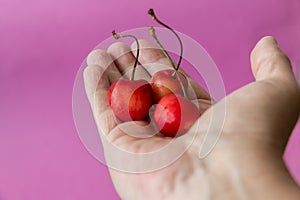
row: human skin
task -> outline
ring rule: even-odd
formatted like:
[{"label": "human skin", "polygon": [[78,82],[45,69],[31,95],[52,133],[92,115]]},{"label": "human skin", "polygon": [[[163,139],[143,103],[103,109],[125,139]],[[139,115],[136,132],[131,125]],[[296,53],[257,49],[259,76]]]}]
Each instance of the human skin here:
[{"label": "human skin", "polygon": [[[289,173],[282,158],[284,150],[291,132],[297,121],[300,111],[300,91],[292,71],[289,59],[279,48],[276,41],[273,37],[268,36],[263,38],[257,43],[250,56],[252,69],[255,81],[233,92],[220,101],[211,105],[209,96],[202,88],[189,78],[191,84],[201,105],[200,109],[203,114],[188,133],[196,133],[196,138],[192,145],[180,158],[170,165],[153,172],[136,174],[123,172],[109,168],[113,183],[121,199],[141,199],[145,200],[150,199],[187,199],[191,200],[196,199],[264,199],[300,199],[300,190]],[[134,62],[134,49],[130,53],[130,47],[120,42],[111,45],[107,50],[96,50],[89,54],[87,61],[88,65],[84,72],[85,87],[98,128],[104,136],[112,143],[123,149],[133,152],[147,152],[167,143],[173,138],[157,136],[149,138],[135,138],[124,133],[119,127],[123,124],[117,121],[108,104],[107,91],[111,83],[117,80],[122,76],[129,77],[127,72]],[[222,112],[223,108],[220,104],[226,100],[226,115],[221,135],[217,143],[208,156],[203,159],[199,159],[199,146],[204,140],[204,134],[208,128],[213,106],[215,112]],[[155,47],[150,42],[140,41],[141,50],[139,61],[142,66],[148,63],[157,63],[171,66],[160,50],[148,47]],[[146,69],[140,66],[137,72],[137,77],[149,79],[150,75],[160,69],[150,68]],[[104,69],[113,59],[114,61],[103,74]]]}]

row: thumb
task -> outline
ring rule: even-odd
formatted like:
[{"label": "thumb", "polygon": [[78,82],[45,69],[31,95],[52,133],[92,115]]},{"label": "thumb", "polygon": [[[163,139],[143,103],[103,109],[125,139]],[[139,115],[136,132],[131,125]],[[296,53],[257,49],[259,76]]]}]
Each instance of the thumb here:
[{"label": "thumb", "polygon": [[[272,36],[265,36],[256,45],[251,54],[251,63],[252,71],[257,82],[251,85],[256,89],[252,92],[256,94],[256,106],[260,105],[262,110],[265,111],[267,121],[270,122],[269,130],[273,129],[273,133],[281,131],[281,136],[288,136],[293,128],[298,118],[300,111],[300,90],[292,70],[291,64],[289,59],[279,47],[277,41]],[[249,94],[249,91],[245,92]]]},{"label": "thumb", "polygon": [[270,36],[266,36],[261,39],[256,45],[251,54],[251,61],[252,71],[257,81],[267,79],[294,80],[295,80],[290,62],[287,56],[283,53],[279,47],[277,42],[274,38]]},{"label": "thumb", "polygon": [[289,58],[285,54],[279,47],[277,42],[274,38],[270,36],[266,36],[261,39],[256,45],[251,54],[251,64],[253,73],[257,83],[267,83],[270,89],[277,93],[272,97],[276,96],[276,99],[282,99],[286,104],[291,106],[293,101],[297,106],[295,106],[299,109],[300,96],[300,92],[298,84],[293,72]]}]

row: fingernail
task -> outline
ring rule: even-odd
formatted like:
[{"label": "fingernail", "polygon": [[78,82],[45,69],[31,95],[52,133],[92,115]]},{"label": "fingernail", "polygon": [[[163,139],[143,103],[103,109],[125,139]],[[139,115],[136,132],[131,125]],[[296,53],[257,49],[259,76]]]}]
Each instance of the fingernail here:
[{"label": "fingernail", "polygon": [[271,36],[266,36],[264,37],[265,41],[271,42],[272,41],[278,48],[279,46],[278,42],[275,37]]},{"label": "fingernail", "polygon": [[277,40],[273,37],[275,43],[279,48],[279,44]]}]

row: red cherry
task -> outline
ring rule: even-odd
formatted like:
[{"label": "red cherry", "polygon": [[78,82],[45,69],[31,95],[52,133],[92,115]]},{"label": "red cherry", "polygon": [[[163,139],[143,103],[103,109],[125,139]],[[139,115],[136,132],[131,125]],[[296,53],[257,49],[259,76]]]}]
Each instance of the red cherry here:
[{"label": "red cherry", "polygon": [[147,81],[143,80],[119,80],[114,83],[110,86],[108,93],[108,100],[111,107],[114,113],[119,119],[123,121],[140,120],[145,119],[148,115],[149,110],[152,105],[153,101],[153,94],[151,86]]},{"label": "red cherry", "polygon": [[[170,69],[168,70],[162,70],[155,73],[152,77],[150,81],[153,91],[155,102],[157,102],[163,97],[168,94],[174,93],[175,94],[179,94],[183,96],[183,91],[180,82],[176,76],[175,77],[173,76],[174,72],[174,70]],[[186,77],[181,73],[177,72],[180,78],[185,89],[186,90],[188,85]]]},{"label": "red cherry", "polygon": [[170,94],[163,97],[158,103],[154,111],[154,121],[160,132],[167,136],[173,137],[181,135],[187,132],[195,122],[200,116],[197,106],[188,100],[181,96],[173,94]]}]

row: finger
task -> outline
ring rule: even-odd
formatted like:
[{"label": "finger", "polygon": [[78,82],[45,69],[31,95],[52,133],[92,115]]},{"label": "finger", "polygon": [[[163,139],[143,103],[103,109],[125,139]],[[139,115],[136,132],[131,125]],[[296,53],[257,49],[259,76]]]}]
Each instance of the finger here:
[{"label": "finger", "polygon": [[259,41],[251,53],[251,61],[252,71],[256,79],[257,80],[261,80],[270,78],[283,79],[293,79],[294,76],[290,62],[288,58],[280,49],[277,42],[274,38],[270,36],[266,36]]},{"label": "finger", "polygon": [[110,81],[110,83],[113,83],[115,81],[120,79],[121,78],[121,74],[117,67],[115,65],[112,58],[111,57],[107,52],[101,49],[98,49],[91,51],[87,58],[87,64],[90,65],[95,65],[101,68],[106,71],[107,74]]},{"label": "finger", "polygon": [[300,111],[300,91],[296,81],[291,70],[291,66],[289,60],[279,48],[274,38],[270,37],[264,37],[258,42],[251,55],[252,70],[257,82],[254,82],[234,92],[226,97],[226,108],[227,106],[226,119],[224,129],[225,132],[237,132],[236,134],[242,130],[242,134],[255,137],[258,140],[264,140],[270,142],[275,146],[279,146],[283,149],[295,124],[297,121]]},{"label": "finger", "polygon": [[108,76],[105,74],[103,69],[96,65],[88,65],[84,70],[83,76],[84,80],[84,84],[86,93],[91,105],[95,104],[94,103],[94,96],[96,92],[108,90],[110,83]]},{"label": "finger", "polygon": [[[132,53],[130,47],[126,44],[122,42],[116,42],[109,46],[109,47],[107,51],[114,61],[119,70],[123,76],[128,80],[131,76],[134,64],[136,60],[135,56]],[[141,79],[150,80],[150,75],[147,70],[145,70],[143,66],[139,65],[138,65],[135,72],[135,79]]]},{"label": "finger", "polygon": [[253,50],[251,54],[251,60],[252,70],[255,77],[257,81],[260,81],[270,83],[273,88],[282,92],[277,94],[279,99],[282,95],[286,99],[294,99],[295,97],[299,97],[299,87],[293,73],[290,61],[288,57],[285,54],[279,47],[276,40],[270,36],[266,36],[259,41]]},{"label": "finger", "polygon": [[107,134],[117,125],[117,120],[111,109],[109,105],[108,100],[107,94],[110,83],[109,77],[104,69],[96,65],[90,65],[85,68],[83,76],[84,78],[84,84],[86,93],[90,103],[91,108],[93,112],[94,118],[98,128],[102,133]]},{"label": "finger", "polygon": [[[139,40],[140,50],[139,62],[144,66],[145,66],[146,70],[152,75],[158,71],[165,69],[173,69],[173,68],[170,62],[165,56],[160,48],[154,44],[149,41],[145,40]],[[131,49],[134,55],[136,55],[136,47],[137,49],[136,43],[131,44]]]},{"label": "finger", "polygon": [[[161,49],[157,46],[149,41],[145,40],[139,40],[140,48],[140,52],[139,61],[146,69],[151,75],[155,74],[158,71],[166,69],[173,69],[172,65],[168,59],[163,53]],[[189,84],[190,87],[189,87],[187,92],[189,97],[192,99],[198,98],[199,99],[205,99],[210,100],[211,98],[210,96],[200,85],[190,78],[188,74],[181,69],[179,71],[185,75],[188,80]],[[136,43],[133,43],[131,46],[132,51],[135,56],[136,53]]]},{"label": "finger", "polygon": [[213,99],[211,97],[207,91],[200,86],[197,82],[192,79],[188,77],[189,83],[189,84],[187,92],[188,97],[193,100],[194,99],[201,99],[211,101],[209,102],[214,103]]},{"label": "finger", "polygon": [[201,99],[198,99],[191,101],[198,106],[198,109],[201,114],[201,115],[213,105],[213,102],[211,100]]}]

